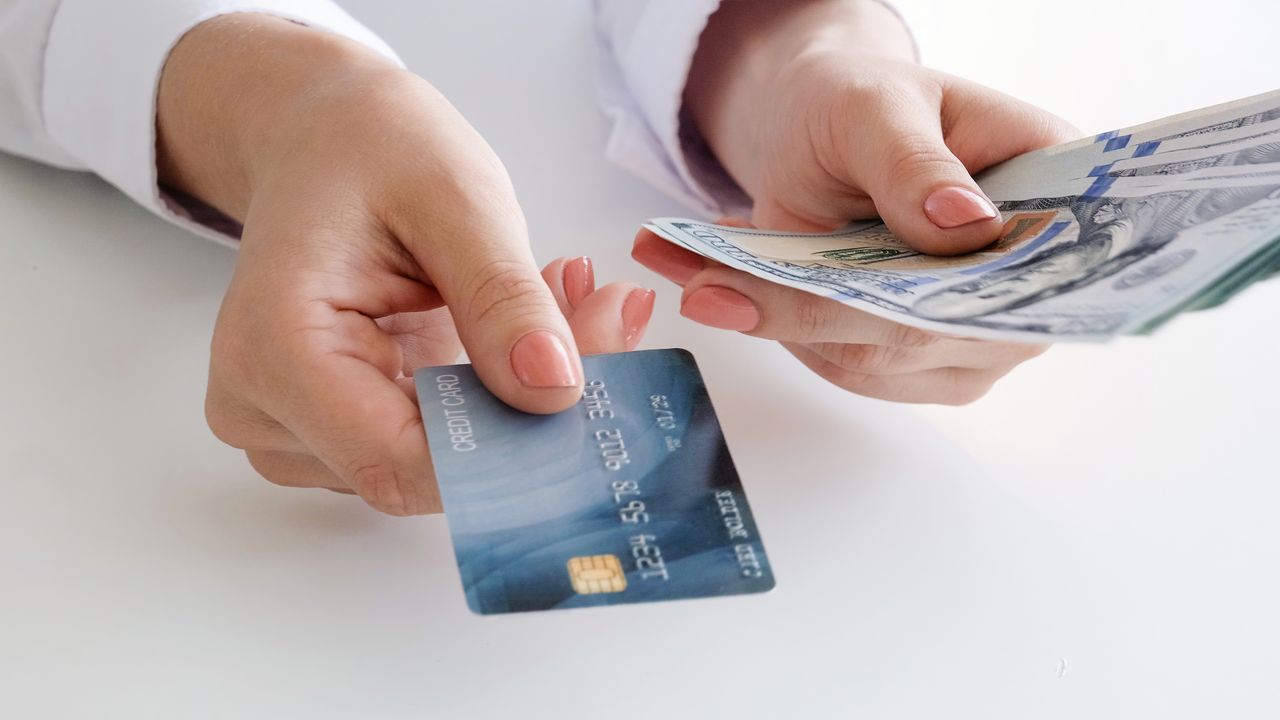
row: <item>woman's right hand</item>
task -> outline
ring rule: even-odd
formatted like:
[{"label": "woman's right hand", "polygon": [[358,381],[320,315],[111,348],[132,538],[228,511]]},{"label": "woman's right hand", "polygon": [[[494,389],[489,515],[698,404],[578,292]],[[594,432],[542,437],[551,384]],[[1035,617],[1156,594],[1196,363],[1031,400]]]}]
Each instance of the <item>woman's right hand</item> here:
[{"label": "woman's right hand", "polygon": [[158,120],[161,181],[244,222],[241,252],[214,331],[206,410],[214,434],[246,452],[255,469],[276,484],[352,491],[380,511],[401,515],[441,510],[421,419],[406,379],[415,367],[452,362],[464,347],[485,385],[508,404],[533,413],[564,411],[581,397],[583,379],[579,353],[634,348],[652,310],[652,292],[620,283],[595,290],[587,260],[557,261],[540,274],[530,251],[525,222],[504,167],[482,138],[432,86],[361,46],[329,34],[263,15],[232,15],[208,21],[189,32],[170,55],[160,86]]}]

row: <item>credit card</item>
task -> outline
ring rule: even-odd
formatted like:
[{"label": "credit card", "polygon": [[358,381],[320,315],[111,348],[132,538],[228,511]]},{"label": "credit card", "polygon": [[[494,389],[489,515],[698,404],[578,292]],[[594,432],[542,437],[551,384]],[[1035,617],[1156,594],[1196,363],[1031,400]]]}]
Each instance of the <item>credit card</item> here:
[{"label": "credit card", "polygon": [[688,351],[671,349],[583,357],[586,391],[575,407],[556,415],[532,415],[510,408],[485,389],[469,364],[424,369],[415,372],[416,389],[468,606],[482,615],[670,600],[763,592],[774,587],[774,577],[760,535],[696,363]]}]

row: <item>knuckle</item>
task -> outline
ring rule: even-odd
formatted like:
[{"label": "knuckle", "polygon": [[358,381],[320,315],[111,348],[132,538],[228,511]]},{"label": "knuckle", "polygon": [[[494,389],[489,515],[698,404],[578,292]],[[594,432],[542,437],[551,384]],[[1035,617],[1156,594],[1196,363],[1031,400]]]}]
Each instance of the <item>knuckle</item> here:
[{"label": "knuckle", "polygon": [[815,296],[797,294],[798,298],[795,309],[794,322],[795,332],[801,341],[817,341],[833,335],[838,323],[836,315],[833,311],[831,302]]},{"label": "knuckle", "polygon": [[278,472],[278,465],[271,461],[272,456],[268,452],[248,450],[245,455],[251,467],[265,480],[275,485],[283,487],[290,487],[291,483],[287,482],[285,477]]},{"label": "knuckle", "polygon": [[357,358],[378,368],[384,375],[393,376],[402,370],[404,363],[403,347],[381,329],[376,322],[361,314],[353,311],[339,311],[332,331],[319,334],[314,333],[305,355],[320,361],[324,355],[337,355]]},{"label": "knuckle", "polygon": [[419,491],[419,486],[414,475],[404,470],[391,448],[407,436],[424,437],[421,418],[416,415],[401,422],[384,423],[384,438],[392,445],[387,445],[380,441],[367,441],[365,451],[355,453],[342,474],[351,486],[370,506],[379,511],[393,516],[406,516],[427,512],[431,503],[424,493]]},{"label": "knuckle", "polygon": [[[403,348],[371,319],[355,311],[326,309],[317,307],[304,309],[288,322],[279,322],[259,343],[264,346],[257,354],[239,358],[235,375],[240,378],[243,386],[258,394],[279,393],[282,386],[291,379],[316,377],[328,371],[334,357],[351,357],[372,365],[388,376],[401,371],[403,363]],[[317,306],[325,304],[321,301],[310,304]]]},{"label": "knuckle", "polygon": [[911,326],[902,324],[895,324],[890,331],[886,344],[900,348],[924,349],[932,346],[940,341],[941,337],[934,333]]},{"label": "knuckle", "polygon": [[941,151],[938,140],[917,134],[904,134],[895,138],[887,144],[884,150],[886,160],[884,165],[886,176],[890,183],[897,185],[917,185],[926,180],[940,176],[949,176],[953,171],[955,162],[948,153]]},{"label": "knuckle", "polygon": [[220,441],[229,446],[245,450],[262,444],[263,436],[269,432],[270,420],[264,417],[259,418],[243,404],[212,382],[206,394],[204,409],[206,423],[213,435]]},{"label": "knuckle", "polygon": [[220,441],[229,446],[248,451],[291,449],[293,437],[271,416],[259,408],[211,387],[206,396],[204,410],[206,423],[213,435]]},{"label": "knuckle", "polygon": [[547,303],[547,287],[537,274],[529,272],[523,264],[517,261],[500,259],[487,262],[479,268],[465,285],[471,289],[467,315],[475,322],[482,322],[497,316],[509,318],[541,312]]},{"label": "knuckle", "polygon": [[873,376],[829,362],[823,365],[818,371],[819,377],[844,390],[858,394],[867,394],[864,390]]},{"label": "knuckle", "polygon": [[272,473],[270,473],[270,464],[266,461],[266,457],[265,453],[254,451],[246,451],[245,456],[251,467],[261,476],[271,482],[278,484],[272,478]]},{"label": "knuckle", "polygon": [[353,463],[344,473],[353,488],[370,506],[379,511],[390,515],[401,516],[411,514],[408,510],[400,476],[394,465],[378,459],[366,459]]},{"label": "knuckle", "polygon": [[901,359],[901,354],[899,350],[891,346],[869,345],[845,345],[842,349],[840,355],[840,364],[847,370],[864,375],[878,375],[890,373],[899,363]]},{"label": "knuckle", "polygon": [[239,425],[226,410],[223,404],[215,399],[212,393],[207,396],[204,409],[206,422],[213,435],[220,441],[232,447],[241,447],[242,443],[239,431]]}]

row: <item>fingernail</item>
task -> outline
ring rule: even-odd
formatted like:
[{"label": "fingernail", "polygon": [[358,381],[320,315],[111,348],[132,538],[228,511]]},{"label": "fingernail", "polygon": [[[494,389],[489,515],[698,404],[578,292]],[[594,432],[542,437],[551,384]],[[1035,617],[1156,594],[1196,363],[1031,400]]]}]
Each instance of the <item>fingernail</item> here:
[{"label": "fingernail", "polygon": [[636,289],[631,292],[624,302],[621,311],[622,324],[625,336],[625,346],[628,351],[635,348],[648,325],[653,311],[656,294],[653,290],[645,289]]},{"label": "fingernail", "polygon": [[924,202],[924,213],[938,228],[949,229],[981,221],[991,220],[999,217],[999,212],[990,200],[967,189],[959,187],[946,187],[934,191]]},{"label": "fingernail", "polygon": [[651,243],[638,243],[633,246],[632,257],[641,264],[672,282],[681,285],[685,284],[704,268],[701,258],[691,253],[669,245],[664,241],[657,240]]},{"label": "fingernail", "polygon": [[593,264],[589,257],[583,256],[567,261],[564,266],[563,273],[563,284],[566,297],[571,307],[576,307],[579,302],[594,291],[595,287]]},{"label": "fingernail", "polygon": [[725,287],[709,286],[697,290],[684,299],[681,309],[681,314],[690,319],[702,324],[722,329],[738,331],[750,331],[760,323],[760,314],[751,300],[737,291]]},{"label": "fingernail", "polygon": [[516,342],[511,352],[511,365],[518,379],[524,386],[532,388],[554,388],[575,387],[579,382],[578,371],[569,349],[561,338],[548,330],[536,330],[525,335]]}]

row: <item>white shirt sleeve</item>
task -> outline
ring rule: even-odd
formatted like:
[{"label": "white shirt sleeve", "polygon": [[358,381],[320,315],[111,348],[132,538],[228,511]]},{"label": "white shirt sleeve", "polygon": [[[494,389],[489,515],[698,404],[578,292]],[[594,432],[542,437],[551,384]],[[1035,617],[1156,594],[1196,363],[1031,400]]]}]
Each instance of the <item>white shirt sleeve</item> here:
[{"label": "white shirt sleeve", "polygon": [[[723,169],[683,112],[682,97],[701,34],[722,0],[595,0],[600,104],[613,125],[605,153],[609,159],[696,211],[708,217],[731,215],[750,217],[751,200]],[[880,0],[893,11],[904,16],[897,4]],[[922,5],[929,0],[915,0]]]},{"label": "white shirt sleeve", "polygon": [[228,13],[254,12],[271,14],[349,37],[400,63],[393,51],[380,39],[329,0],[0,0],[0,150],[65,168],[91,170],[158,215],[207,237],[230,242],[237,229],[193,217],[201,211],[163,194],[158,186],[155,150],[155,100],[159,78],[171,50],[188,31],[208,19]]}]

